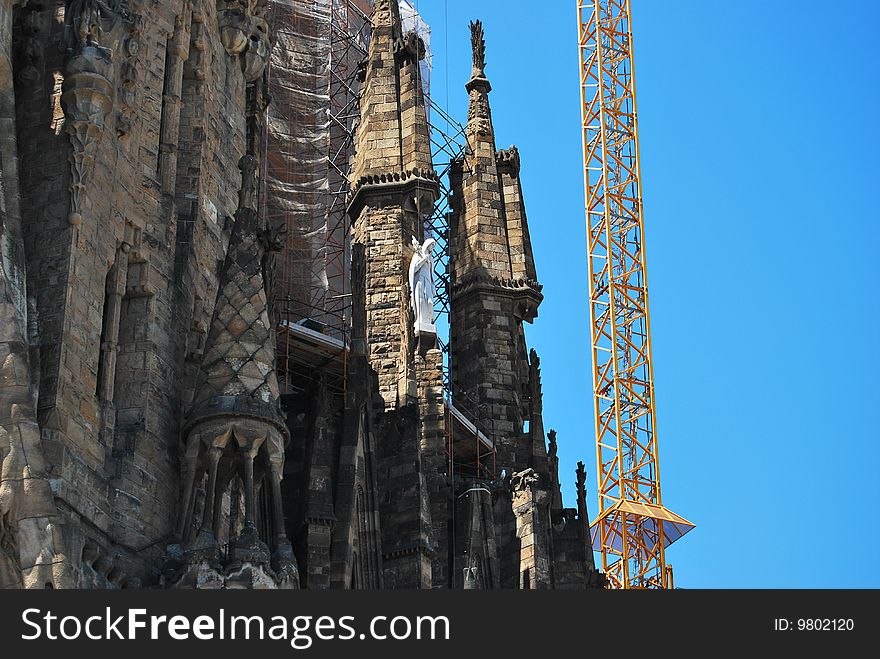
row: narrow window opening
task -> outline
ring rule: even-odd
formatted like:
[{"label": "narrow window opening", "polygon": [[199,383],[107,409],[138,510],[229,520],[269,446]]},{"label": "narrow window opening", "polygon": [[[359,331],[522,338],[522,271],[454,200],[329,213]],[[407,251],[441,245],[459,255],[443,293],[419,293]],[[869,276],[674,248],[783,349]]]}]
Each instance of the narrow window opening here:
[{"label": "narrow window opening", "polygon": [[98,348],[99,352],[96,377],[95,396],[104,401],[106,392],[106,385],[108,377],[107,350],[107,344],[110,334],[112,321],[110,312],[111,298],[113,292],[112,288],[114,283],[115,267],[110,270],[105,281],[105,293],[101,317],[102,319],[102,328]]}]

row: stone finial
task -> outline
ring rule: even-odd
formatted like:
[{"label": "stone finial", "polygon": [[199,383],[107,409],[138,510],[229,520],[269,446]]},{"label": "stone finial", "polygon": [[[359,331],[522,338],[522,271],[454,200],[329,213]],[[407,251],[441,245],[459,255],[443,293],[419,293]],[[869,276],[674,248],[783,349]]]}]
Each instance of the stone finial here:
[{"label": "stone finial", "polygon": [[488,94],[491,90],[491,85],[485,75],[485,41],[481,21],[475,21],[470,23],[472,45],[472,55],[473,63],[471,77],[465,86],[470,95],[470,101],[468,115],[468,130],[488,138],[492,133]]},{"label": "stone finial", "polygon": [[257,180],[256,175],[257,161],[253,154],[247,153],[239,159],[238,166],[242,176],[242,181],[239,193],[239,209],[246,209],[256,210],[257,206],[256,202],[257,196]]},{"label": "stone finial", "polygon": [[584,494],[585,492],[586,474],[585,470],[585,466],[582,460],[577,463],[576,476],[576,485],[579,498],[583,492]]},{"label": "stone finial", "polygon": [[471,79],[481,78],[485,78],[485,42],[482,24],[480,20],[470,22],[472,50],[472,59],[473,65]]},{"label": "stone finial", "polygon": [[511,145],[508,149],[499,150],[496,154],[497,167],[502,168],[507,168],[514,178],[518,177],[520,169],[520,158],[518,149],[515,145]]},{"label": "stone finial", "polygon": [[373,3],[373,9],[371,19],[372,27],[393,27],[400,24],[399,8],[396,0],[375,0]]},{"label": "stone finial", "polygon": [[533,347],[529,353],[529,392],[531,403],[531,410],[533,415],[541,415],[543,410],[542,407],[542,389],[540,363],[540,359]]},{"label": "stone finial", "polygon": [[554,429],[551,429],[547,435],[549,444],[549,451],[548,451],[551,461],[556,458],[557,454],[558,448],[556,437],[557,433]]},{"label": "stone finial", "polygon": [[516,491],[524,491],[538,484],[539,477],[533,468],[528,468],[522,471],[512,474],[510,484],[511,490]]},{"label": "stone finial", "polygon": [[109,79],[113,74],[110,50],[87,44],[75,53],[68,62],[62,89],[62,103],[65,113],[67,131],[70,137],[72,148],[69,158],[71,166],[69,224],[76,226],[83,223],[83,203],[89,177],[93,168],[97,146],[103,137],[106,119],[113,105],[113,88]]}]

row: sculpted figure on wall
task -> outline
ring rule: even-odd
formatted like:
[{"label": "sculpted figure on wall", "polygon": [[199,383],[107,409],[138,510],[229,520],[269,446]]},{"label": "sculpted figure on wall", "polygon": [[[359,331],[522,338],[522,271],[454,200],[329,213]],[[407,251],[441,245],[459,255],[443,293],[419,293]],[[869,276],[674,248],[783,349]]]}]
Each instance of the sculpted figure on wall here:
[{"label": "sculpted figure on wall", "polygon": [[434,238],[428,238],[421,246],[414,237],[412,243],[415,251],[410,262],[409,273],[409,281],[411,297],[410,305],[414,314],[414,329],[416,334],[436,335],[436,328],[434,324],[434,301],[435,289],[433,279],[434,266],[433,259],[433,250],[435,243]]}]

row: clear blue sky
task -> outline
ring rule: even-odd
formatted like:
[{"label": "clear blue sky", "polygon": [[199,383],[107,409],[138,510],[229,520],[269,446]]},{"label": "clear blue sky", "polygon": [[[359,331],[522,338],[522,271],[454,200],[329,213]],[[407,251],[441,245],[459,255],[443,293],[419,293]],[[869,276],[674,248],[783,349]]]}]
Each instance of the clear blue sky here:
[{"label": "clear blue sky", "polygon": [[[658,418],[664,504],[699,525],[668,552],[679,587],[880,587],[878,569],[878,409],[880,405],[878,331],[878,137],[880,3],[839,0],[833,6],[817,1],[632,0]],[[538,272],[547,296],[527,337],[542,357],[546,427],[558,429],[566,505],[574,505],[574,465],[579,458],[587,462],[591,515],[596,511],[595,456],[591,399],[575,1],[571,0],[417,0],[418,9],[433,29],[433,99],[464,121],[470,55],[468,19],[483,19],[498,148],[517,143],[523,159],[522,174]]]}]

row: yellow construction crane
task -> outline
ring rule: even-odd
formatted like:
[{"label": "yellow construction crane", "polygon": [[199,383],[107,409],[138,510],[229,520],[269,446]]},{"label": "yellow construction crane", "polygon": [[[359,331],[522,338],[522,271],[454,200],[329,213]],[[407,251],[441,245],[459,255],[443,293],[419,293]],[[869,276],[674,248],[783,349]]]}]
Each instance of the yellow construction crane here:
[{"label": "yellow construction crane", "polygon": [[665,548],[695,526],[662,506],[661,497],[644,239],[630,0],[577,0],[578,10],[582,116],[590,301],[590,317],[598,475],[598,515],[591,525],[594,547],[602,554],[602,567],[612,588],[673,588],[672,571],[665,558]]}]

